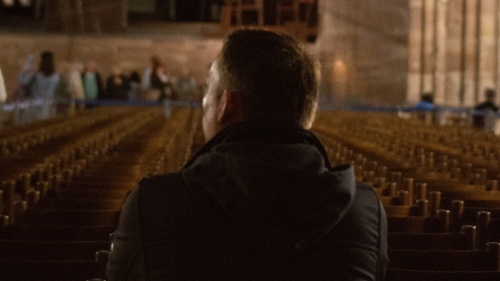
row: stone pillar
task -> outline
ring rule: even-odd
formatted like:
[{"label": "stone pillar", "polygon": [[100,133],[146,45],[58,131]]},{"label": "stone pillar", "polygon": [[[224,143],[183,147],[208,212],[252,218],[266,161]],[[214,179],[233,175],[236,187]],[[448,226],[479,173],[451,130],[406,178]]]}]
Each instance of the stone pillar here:
[{"label": "stone pillar", "polygon": [[423,92],[435,92],[435,87],[436,45],[435,14],[436,4],[436,0],[423,0],[424,2],[423,12],[425,13],[424,16],[423,39],[425,44],[424,43],[423,80]]},{"label": "stone pillar", "polygon": [[408,53],[409,51],[408,87],[406,101],[409,103],[415,103],[419,101],[422,90],[421,86],[422,84],[422,55],[423,40],[422,35],[422,12],[423,6],[421,0],[410,0],[410,8],[409,47]]},{"label": "stone pillar", "polygon": [[[0,107],[4,106],[3,105],[3,103],[5,103],[7,99],[7,93],[4,81],[4,79],[1,68],[0,69]],[[2,117],[3,117],[2,114],[3,108],[0,108],[0,122],[3,122]],[[3,123],[0,123],[0,129],[2,124]]]},{"label": "stone pillar", "polygon": [[[495,66],[494,72],[495,74],[494,78],[495,80],[495,88],[497,89],[497,93],[500,89],[500,0],[495,0],[495,18],[494,22],[495,26],[494,34],[495,42]],[[496,104],[500,104],[500,96],[498,93],[496,99]]]},{"label": "stone pillar", "polygon": [[448,0],[447,5],[447,28],[446,32],[447,50],[447,56],[446,63],[447,67],[446,86],[446,104],[453,106],[461,106],[461,98],[460,98],[462,78],[462,61],[463,41],[462,30],[464,17],[463,16],[463,0]]},{"label": "stone pillar", "polygon": [[436,28],[436,42],[435,77],[435,87],[434,91],[435,95],[435,102],[438,104],[445,104],[447,99],[446,98],[447,91],[446,87],[447,65],[447,29],[447,24],[448,0],[437,0],[435,8],[436,10],[435,26]]},{"label": "stone pillar", "polygon": [[482,0],[464,0],[466,5],[466,9],[464,14],[466,23],[465,28],[465,62],[464,85],[464,99],[463,104],[467,106],[471,106],[475,104],[476,97],[477,78],[478,72],[477,74],[478,45],[478,29],[477,22],[478,2]]},{"label": "stone pillar", "polygon": [[335,106],[348,105],[400,105],[407,100],[408,85],[409,55],[408,50],[409,15],[410,3],[406,1],[362,0],[337,0],[333,1],[319,1],[321,14],[320,35],[318,41],[323,68],[322,91],[328,87],[329,95]]},{"label": "stone pillar", "polygon": [[[351,38],[351,26],[346,22],[345,17],[348,16],[347,3],[348,0],[341,0],[322,4],[326,13],[323,14],[321,35],[319,39],[320,49],[321,54],[320,58],[322,66],[322,85],[321,83],[322,92],[325,96],[321,98],[325,102],[336,107],[343,106],[348,98],[348,92],[350,80],[351,63]],[[321,5],[318,9],[322,9]]]},{"label": "stone pillar", "polygon": [[481,5],[480,32],[479,36],[480,40],[479,47],[479,71],[478,90],[476,103],[484,100],[483,92],[485,88],[491,88],[495,87],[495,68],[498,57],[496,54],[496,42],[497,38],[495,36],[495,18],[497,13],[496,8],[496,1],[486,1],[482,0]]},{"label": "stone pillar", "polygon": [[334,44],[334,36],[331,35],[334,24],[334,18],[332,14],[327,12],[334,3],[324,1],[320,1],[317,8],[321,11],[325,11],[322,16],[322,19],[319,23],[319,35],[316,43],[319,45],[319,60],[321,64],[321,72],[320,95],[320,103],[325,106],[333,105],[335,98],[335,96],[332,90],[332,85],[333,69],[331,61],[332,61],[333,53],[332,48],[327,47],[331,44]]}]

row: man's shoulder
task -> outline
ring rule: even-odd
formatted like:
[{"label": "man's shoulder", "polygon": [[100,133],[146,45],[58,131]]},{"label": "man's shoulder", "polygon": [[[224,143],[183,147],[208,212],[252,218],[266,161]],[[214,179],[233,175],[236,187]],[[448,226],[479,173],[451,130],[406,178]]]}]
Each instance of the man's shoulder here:
[{"label": "man's shoulder", "polygon": [[152,191],[155,189],[162,189],[166,188],[170,189],[179,188],[184,188],[184,181],[182,175],[179,173],[172,173],[170,174],[164,174],[151,176],[143,178],[139,183],[138,187],[141,191],[145,190]]},{"label": "man's shoulder", "polygon": [[[364,182],[361,182],[357,181],[356,184],[356,192],[359,197],[359,195],[364,196],[369,196],[369,194],[371,194],[373,199],[377,199],[378,201],[378,198],[372,186]],[[358,194],[361,193],[363,194]]]},{"label": "man's shoulder", "polygon": [[354,216],[358,219],[361,217],[369,218],[373,218],[378,217],[379,220],[384,215],[384,211],[378,196],[371,185],[363,182],[356,182],[356,194],[354,202],[350,209],[351,213],[358,214]]},{"label": "man's shoulder", "polygon": [[476,106],[475,107],[476,110],[492,110],[497,111],[498,109],[498,108],[494,103],[487,101],[482,103],[481,103]]}]

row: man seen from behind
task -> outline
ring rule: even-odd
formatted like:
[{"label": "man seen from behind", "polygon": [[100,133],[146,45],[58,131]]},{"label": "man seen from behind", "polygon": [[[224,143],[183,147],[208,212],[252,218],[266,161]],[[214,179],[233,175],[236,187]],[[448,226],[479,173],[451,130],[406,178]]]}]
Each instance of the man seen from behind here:
[{"label": "man seen from behind", "polygon": [[108,263],[108,280],[382,280],[387,261],[387,224],[384,210],[373,190],[368,186],[356,182],[352,166],[331,167],[322,144],[309,130],[317,108],[319,68],[297,41],[289,36],[261,30],[242,29],[234,32],[227,37],[220,54],[211,67],[203,102],[203,130],[207,142],[179,173],[162,175],[143,179],[124,204],[119,225],[114,234],[113,250]]}]

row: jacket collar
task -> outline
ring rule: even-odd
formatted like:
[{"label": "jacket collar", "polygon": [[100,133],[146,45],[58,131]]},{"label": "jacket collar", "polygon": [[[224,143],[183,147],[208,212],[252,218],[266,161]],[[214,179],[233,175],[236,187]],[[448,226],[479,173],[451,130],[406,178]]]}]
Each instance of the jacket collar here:
[{"label": "jacket collar", "polygon": [[313,134],[311,132],[294,125],[275,126],[262,123],[252,122],[242,122],[227,126],[206,143],[185,165],[183,168],[184,169],[192,165],[195,160],[202,155],[209,152],[213,148],[218,145],[223,143],[238,142],[257,142],[274,144],[279,143],[303,143],[310,144],[316,147],[324,158],[325,165],[328,169],[332,169],[325,150],[319,139]]}]

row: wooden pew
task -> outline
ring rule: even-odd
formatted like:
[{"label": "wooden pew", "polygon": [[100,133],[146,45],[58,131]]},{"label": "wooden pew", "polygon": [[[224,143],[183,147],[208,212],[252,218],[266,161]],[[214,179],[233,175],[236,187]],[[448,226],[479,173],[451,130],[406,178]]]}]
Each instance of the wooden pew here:
[{"label": "wooden pew", "polygon": [[9,224],[2,230],[0,230],[0,239],[23,240],[54,241],[108,241],[110,233],[114,232],[115,225],[80,226],[82,225],[72,226],[46,225],[22,224]]},{"label": "wooden pew", "polygon": [[385,281],[454,281],[469,281],[473,280],[490,281],[496,281],[500,280],[500,272],[496,271],[441,271],[419,270],[414,270],[398,269],[388,268],[386,274]]}]

